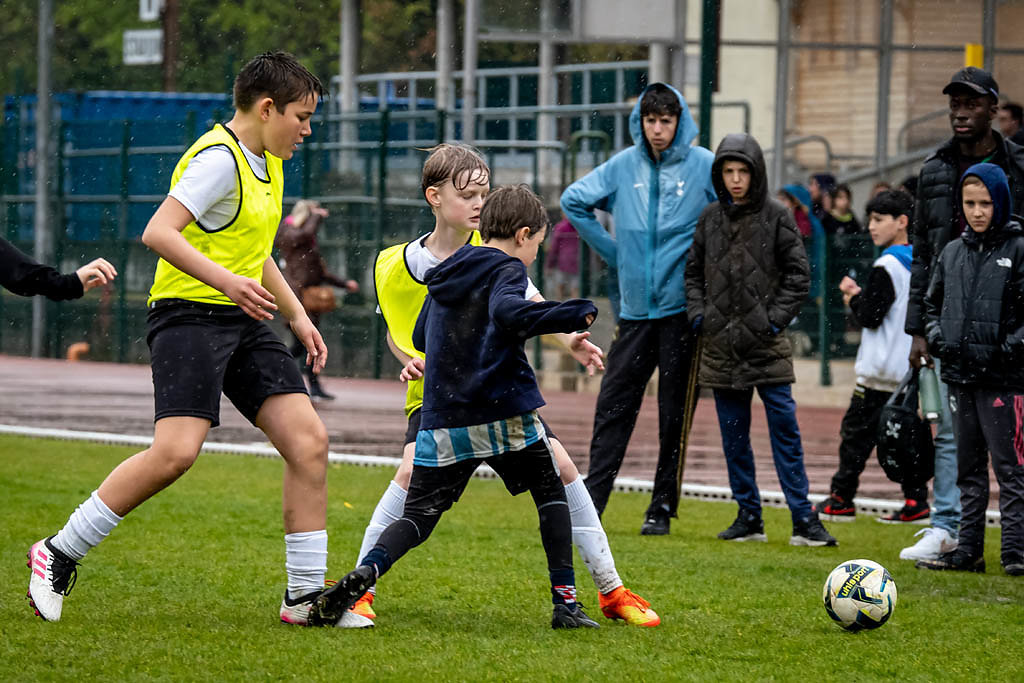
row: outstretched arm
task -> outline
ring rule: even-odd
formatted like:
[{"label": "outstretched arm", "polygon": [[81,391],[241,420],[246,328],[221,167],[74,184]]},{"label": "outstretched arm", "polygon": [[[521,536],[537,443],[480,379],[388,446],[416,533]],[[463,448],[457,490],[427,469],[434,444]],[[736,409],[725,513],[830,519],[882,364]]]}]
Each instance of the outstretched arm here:
[{"label": "outstretched arm", "polygon": [[[564,347],[566,351],[586,369],[588,375],[593,376],[596,370],[605,370],[603,359],[604,355],[601,348],[589,341],[590,332],[557,333],[552,336]],[[529,299],[535,302],[545,301],[544,297],[539,292]]]},{"label": "outstretched arm", "polygon": [[71,274],[62,274],[54,268],[39,263],[6,240],[0,237],[0,284],[15,294],[24,296],[43,295],[51,299],[60,301],[81,297],[85,291],[112,281],[116,276],[116,269],[104,259],[96,259]]},{"label": "outstretched arm", "polygon": [[562,332],[569,333],[589,327],[598,311],[592,302],[581,299],[575,299],[564,302],[542,301],[537,302],[525,300],[526,273],[522,263],[517,267],[510,264],[502,267],[494,274],[489,300],[490,313],[497,324],[524,339],[532,336]]}]

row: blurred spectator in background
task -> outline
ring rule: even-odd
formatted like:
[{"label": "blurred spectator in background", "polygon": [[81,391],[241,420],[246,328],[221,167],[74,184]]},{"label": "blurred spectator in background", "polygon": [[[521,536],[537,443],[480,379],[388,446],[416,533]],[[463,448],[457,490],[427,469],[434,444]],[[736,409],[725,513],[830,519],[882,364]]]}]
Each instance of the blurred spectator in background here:
[{"label": "blurred spectator in background", "polygon": [[999,106],[997,118],[999,128],[1004,137],[1019,145],[1024,146],[1024,110],[1021,105],[1011,102],[1006,102]]},{"label": "blurred spectator in background", "polygon": [[849,186],[845,184],[839,184],[829,193],[831,198],[831,209],[822,222],[825,233],[830,235],[837,234],[853,234],[861,232],[861,226],[851,209],[852,205],[852,192]]},{"label": "blurred spectator in background", "polygon": [[545,257],[545,275],[547,279],[546,290],[555,292],[554,299],[563,300],[579,297],[579,266],[580,246],[578,233],[563,212],[560,220],[553,228],[547,242]]},{"label": "blurred spectator in background", "polygon": [[[317,240],[317,232],[328,214],[327,210],[314,201],[300,199],[280,224],[274,245],[280,252],[280,266],[285,279],[298,297],[315,327],[320,328],[320,315],[335,309],[337,302],[332,286],[341,288],[348,292],[357,292],[360,288],[356,281],[340,277],[330,272],[320,252]],[[333,400],[333,396],[324,391],[311,367],[303,367],[310,387],[310,396],[316,399]],[[292,354],[298,359],[307,352],[302,344],[293,334]]]},{"label": "blurred spectator in background", "polygon": [[811,212],[812,200],[811,195],[808,189],[801,185],[795,184],[784,185],[777,195],[779,200],[791,210],[798,230],[803,238],[810,266],[811,283],[809,296],[813,299],[821,295],[821,271],[820,266],[824,244],[825,233],[821,221]]},{"label": "blurred spectator in background", "polygon": [[830,173],[818,173],[810,176],[807,188],[810,194],[811,202],[810,206],[811,212],[814,215],[820,220],[824,220],[831,209],[831,193],[836,185],[836,177]]},{"label": "blurred spectator in background", "polygon": [[870,195],[869,200],[873,198],[882,192],[893,189],[891,184],[886,181],[878,181],[872,188]]}]

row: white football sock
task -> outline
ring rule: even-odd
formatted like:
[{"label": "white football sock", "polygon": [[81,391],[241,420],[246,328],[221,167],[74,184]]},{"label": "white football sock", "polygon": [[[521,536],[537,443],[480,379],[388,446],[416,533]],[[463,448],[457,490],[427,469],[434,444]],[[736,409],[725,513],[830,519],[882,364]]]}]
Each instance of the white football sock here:
[{"label": "white football sock", "polygon": [[105,503],[98,497],[98,491],[94,491],[71,515],[63,529],[50,541],[53,546],[66,555],[77,561],[83,559],[89,550],[99,544],[123,518],[113,513]]},{"label": "white football sock", "polygon": [[400,519],[404,511],[404,506],[408,492],[392,480],[377,505],[365,530],[362,544],[356,562],[356,566],[376,544],[383,531],[392,523]]},{"label": "white football sock", "polygon": [[607,537],[591,497],[581,476],[564,488],[569,506],[572,528],[572,539],[600,593],[607,594],[623,584],[616,570]]},{"label": "white football sock", "polygon": [[327,550],[328,538],[326,530],[285,534],[286,554],[286,567],[288,586],[288,594],[291,599],[298,598],[323,588],[327,569]]}]

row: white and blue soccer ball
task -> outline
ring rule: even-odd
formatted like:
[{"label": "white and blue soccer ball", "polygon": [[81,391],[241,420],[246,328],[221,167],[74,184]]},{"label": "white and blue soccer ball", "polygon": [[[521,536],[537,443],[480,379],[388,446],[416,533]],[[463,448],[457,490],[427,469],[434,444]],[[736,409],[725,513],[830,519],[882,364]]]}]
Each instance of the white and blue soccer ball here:
[{"label": "white and blue soccer ball", "polygon": [[886,623],[891,616],[897,602],[897,587],[888,571],[878,563],[865,559],[856,559],[841,563],[829,575],[823,588],[823,600],[825,609],[830,617],[843,628],[853,632],[868,629],[875,629]]}]

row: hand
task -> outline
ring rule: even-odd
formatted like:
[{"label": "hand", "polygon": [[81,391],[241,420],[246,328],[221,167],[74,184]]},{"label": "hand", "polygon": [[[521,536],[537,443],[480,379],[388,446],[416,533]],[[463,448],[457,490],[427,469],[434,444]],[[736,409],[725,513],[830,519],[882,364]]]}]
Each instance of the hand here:
[{"label": "hand", "polygon": [[845,294],[853,296],[861,292],[860,286],[850,276],[844,276],[838,286],[839,290]]},{"label": "hand", "polygon": [[326,217],[330,214],[328,210],[320,206],[316,206],[310,211],[314,214],[318,215],[322,217]]},{"label": "hand", "polygon": [[307,316],[303,314],[291,321],[290,326],[297,339],[303,344],[307,351],[306,365],[311,366],[313,374],[319,374],[325,366],[328,353],[327,348],[320,333]]},{"label": "hand", "polygon": [[272,311],[279,309],[275,303],[275,297],[267,290],[254,280],[246,277],[233,275],[222,291],[247,314],[257,320],[268,320],[273,319]]},{"label": "hand", "polygon": [[585,318],[585,323],[588,327],[593,323],[596,318],[596,314],[588,314]]},{"label": "hand", "polygon": [[107,284],[113,280],[117,274],[116,270],[112,264],[102,258],[98,258],[76,270],[76,274],[80,280],[83,286],[83,291],[88,291],[98,286]]},{"label": "hand", "polygon": [[593,376],[596,370],[604,370],[603,355],[601,348],[592,343],[588,339],[590,336],[591,332],[583,332],[570,335],[571,340],[567,346],[567,349],[572,357],[585,367],[588,375]]},{"label": "hand", "polygon": [[347,292],[352,293],[357,293],[360,288],[358,282],[354,280],[350,279],[344,282],[344,288]]},{"label": "hand", "polygon": [[400,380],[404,382],[413,381],[422,377],[423,375],[425,364],[424,359],[417,357],[413,357],[404,367],[399,376]]},{"label": "hand", "polygon": [[913,335],[911,348],[909,357],[909,361],[912,367],[919,369],[924,365],[930,368],[934,368],[934,361],[928,349],[927,341],[924,336]]}]

